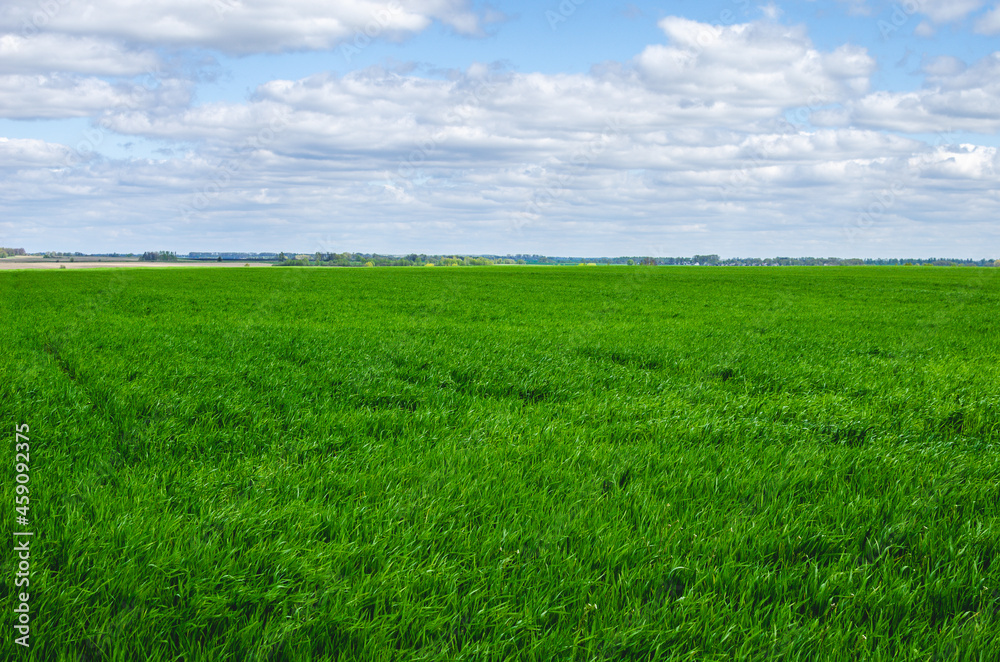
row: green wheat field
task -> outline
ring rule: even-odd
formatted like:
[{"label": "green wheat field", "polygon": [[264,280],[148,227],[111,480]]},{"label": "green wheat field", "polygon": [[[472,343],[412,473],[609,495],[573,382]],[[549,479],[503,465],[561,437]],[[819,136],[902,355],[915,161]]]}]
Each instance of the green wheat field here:
[{"label": "green wheat field", "polygon": [[9,271],[0,273],[0,416],[8,439],[0,532],[11,542],[15,525],[15,425],[30,425],[31,649],[14,645],[16,553],[4,545],[2,660],[996,660],[1000,645],[1000,349],[1000,269],[915,267],[883,268],[484,267],[351,269],[320,268]]}]

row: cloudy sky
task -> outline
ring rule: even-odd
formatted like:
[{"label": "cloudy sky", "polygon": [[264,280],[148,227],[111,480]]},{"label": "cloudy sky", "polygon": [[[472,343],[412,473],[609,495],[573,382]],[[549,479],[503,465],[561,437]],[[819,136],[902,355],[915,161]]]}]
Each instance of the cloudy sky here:
[{"label": "cloudy sky", "polygon": [[552,255],[663,255],[899,257],[1000,257],[1000,4],[991,0],[826,0],[760,3],[740,0],[690,2],[398,0],[6,0],[0,6],[0,244],[35,251],[354,251],[394,253],[540,253]]}]

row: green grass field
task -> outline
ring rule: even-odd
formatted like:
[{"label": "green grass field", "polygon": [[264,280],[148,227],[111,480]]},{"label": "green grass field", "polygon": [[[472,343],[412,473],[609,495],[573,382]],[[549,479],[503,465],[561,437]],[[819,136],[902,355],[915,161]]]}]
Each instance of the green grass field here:
[{"label": "green grass field", "polygon": [[[30,425],[31,651],[15,646],[9,625],[0,646],[0,658],[50,660],[996,660],[1000,646],[1000,483],[1000,269],[915,268],[514,268],[153,270],[0,272],[0,416],[8,437],[1,531],[9,542],[15,528],[14,425]],[[10,575],[0,589],[3,617],[11,624],[17,590]],[[4,567],[18,564],[8,544]]]}]

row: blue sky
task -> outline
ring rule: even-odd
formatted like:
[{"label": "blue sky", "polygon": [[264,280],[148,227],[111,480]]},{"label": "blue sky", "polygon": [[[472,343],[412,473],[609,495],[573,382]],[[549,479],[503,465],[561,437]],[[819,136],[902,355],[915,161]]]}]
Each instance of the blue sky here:
[{"label": "blue sky", "polygon": [[28,249],[108,252],[246,250],[622,255],[719,253],[726,256],[999,257],[1000,5],[990,0],[845,0],[793,2],[468,2],[464,0],[348,0],[336,3],[264,0],[8,0],[0,12],[0,244]]}]

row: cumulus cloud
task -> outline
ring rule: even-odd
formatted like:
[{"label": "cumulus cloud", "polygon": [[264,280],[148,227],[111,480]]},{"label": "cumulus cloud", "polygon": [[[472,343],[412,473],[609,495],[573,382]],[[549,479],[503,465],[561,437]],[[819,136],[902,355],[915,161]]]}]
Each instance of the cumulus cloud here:
[{"label": "cumulus cloud", "polygon": [[1000,34],[1000,3],[991,10],[982,16],[976,23],[976,32],[986,35],[996,35]]},{"label": "cumulus cloud", "polygon": [[0,137],[0,167],[5,169],[29,167],[59,167],[65,165],[70,157],[70,150],[66,146],[35,139],[12,139]]},{"label": "cumulus cloud", "polygon": [[854,16],[868,16],[872,14],[872,9],[868,5],[866,0],[838,0],[838,2],[849,4],[848,10],[848,14]]},{"label": "cumulus cloud", "polygon": [[778,19],[784,12],[774,2],[770,2],[767,4],[759,7],[759,9],[766,18],[773,21]]},{"label": "cumulus cloud", "polygon": [[666,17],[658,23],[668,37],[669,44],[649,46],[636,59],[637,69],[646,80],[660,91],[687,96],[692,104],[708,109],[717,105],[764,108],[769,111],[782,107],[833,102],[866,90],[876,62],[862,48],[846,45],[831,53],[821,53],[813,47],[803,28],[769,23],[742,24],[725,27],[708,25],[677,17]]},{"label": "cumulus cloud", "polygon": [[940,146],[930,152],[913,156],[907,164],[911,167],[917,169],[922,177],[926,178],[997,182],[1000,171],[1000,162],[996,147],[981,146],[966,144]]},{"label": "cumulus cloud", "polygon": [[859,126],[911,133],[955,132],[960,131],[989,134],[1000,131],[1000,118],[995,111],[1000,105],[1000,51],[975,62],[971,67],[954,57],[939,57],[924,63],[925,84],[922,89],[908,92],[878,91],[846,104],[845,110],[837,112],[817,112],[812,116],[817,124],[830,126],[851,123]]},{"label": "cumulus cloud", "polygon": [[915,3],[921,13],[926,15],[936,23],[947,23],[963,19],[983,6],[983,0],[921,0]]},{"label": "cumulus cloud", "polygon": [[190,84],[179,80],[160,80],[149,86],[142,84],[114,84],[99,78],[63,74],[43,75],[15,75],[0,75],[0,117],[12,119],[51,119],[98,116],[105,112],[139,108],[162,112],[168,109],[187,105],[191,95]]},{"label": "cumulus cloud", "polygon": [[484,16],[472,10],[466,0],[339,0],[335,2],[317,2],[310,0],[147,0],[141,2],[121,2],[117,0],[91,0],[87,2],[52,0],[43,7],[34,0],[7,0],[0,12],[0,30],[31,37],[41,32],[117,40],[138,44],[215,49],[230,54],[315,50],[328,50],[356,37],[398,39],[425,30],[435,19],[464,35],[482,34],[486,22],[503,19],[494,9]]},{"label": "cumulus cloud", "polygon": [[150,51],[127,49],[113,42],[89,37],[68,37],[63,35],[41,34],[30,38],[15,34],[0,34],[0,74],[20,74],[62,72],[109,76],[132,76],[141,75],[160,69],[160,60],[156,54]]},{"label": "cumulus cloud", "polygon": [[415,139],[435,146],[423,160],[444,163],[461,162],[473,156],[486,162],[525,161],[570,162],[574,146],[596,140],[610,141],[627,132],[636,132],[656,144],[656,133],[683,127],[690,132],[705,129],[767,132],[780,123],[787,107],[821,105],[849,99],[866,90],[874,62],[864,49],[848,45],[826,53],[813,48],[801,29],[765,24],[749,24],[723,28],[672,18],[660,21],[670,45],[648,47],[630,63],[603,65],[589,74],[524,74],[492,70],[480,64],[446,80],[404,75],[377,67],[339,77],[324,73],[296,81],[276,80],[260,86],[249,104],[210,104],[173,113],[152,114],[141,109],[111,114],[107,120],[117,132],[163,139],[225,143],[242,140],[279,115],[287,127],[274,149],[321,158],[329,154],[363,154],[384,159],[412,151]]}]

